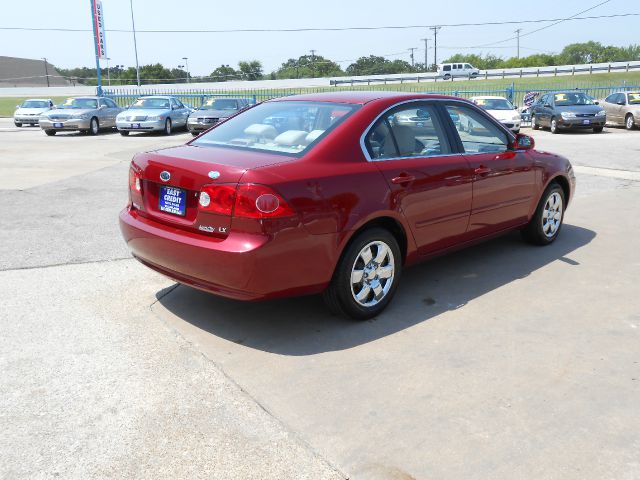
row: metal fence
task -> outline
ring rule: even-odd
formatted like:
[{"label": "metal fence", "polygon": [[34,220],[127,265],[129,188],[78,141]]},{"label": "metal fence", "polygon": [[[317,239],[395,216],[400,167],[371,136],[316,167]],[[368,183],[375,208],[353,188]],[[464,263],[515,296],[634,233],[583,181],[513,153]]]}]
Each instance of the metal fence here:
[{"label": "metal fence", "polygon": [[202,105],[205,99],[212,97],[229,98],[247,98],[251,104],[274,98],[299,94],[356,90],[387,90],[417,93],[427,93],[456,96],[466,98],[485,95],[498,96],[504,96],[518,106],[523,106],[523,97],[530,92],[546,93],[552,91],[565,90],[574,90],[581,91],[595,98],[603,98],[614,92],[636,90],[640,90],[640,85],[631,85],[624,82],[620,84],[603,85],[595,82],[576,82],[567,86],[551,88],[540,88],[539,84],[526,85],[513,83],[499,87],[473,90],[456,88],[455,82],[437,84],[389,85],[379,85],[368,87],[329,87],[301,88],[277,90],[273,89],[238,90],[174,89],[158,88],[143,88],[136,90],[134,94],[131,89],[105,88],[103,92],[121,106],[128,106],[138,97],[146,95],[174,95],[184,103],[197,108]]}]

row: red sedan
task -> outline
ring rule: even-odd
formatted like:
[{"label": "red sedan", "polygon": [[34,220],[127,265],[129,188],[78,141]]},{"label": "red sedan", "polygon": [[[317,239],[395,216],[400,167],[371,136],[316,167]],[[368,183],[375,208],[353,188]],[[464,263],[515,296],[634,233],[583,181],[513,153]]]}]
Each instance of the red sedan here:
[{"label": "red sedan", "polygon": [[120,215],[121,232],[136,259],[176,281],[226,297],[243,300],[255,300],[323,292],[330,310],[358,319],[372,318],[386,308],[399,284],[402,269],[411,263],[519,228],[526,240],[541,245],[552,243],[559,234],[565,210],[576,184],[570,161],[554,154],[535,151],[532,137],[513,134],[485,112],[466,100],[442,96],[383,92],[340,92],[287,97],[262,103],[215,126],[186,145],[135,155],[129,173],[130,202]]}]

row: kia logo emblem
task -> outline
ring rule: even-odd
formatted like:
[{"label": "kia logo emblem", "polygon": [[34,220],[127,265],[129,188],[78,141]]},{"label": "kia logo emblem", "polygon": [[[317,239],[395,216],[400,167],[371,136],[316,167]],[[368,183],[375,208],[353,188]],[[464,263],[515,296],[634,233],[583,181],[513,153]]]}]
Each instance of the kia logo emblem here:
[{"label": "kia logo emblem", "polygon": [[171,177],[171,174],[167,171],[162,171],[160,174],[160,179],[165,182],[169,181]]}]

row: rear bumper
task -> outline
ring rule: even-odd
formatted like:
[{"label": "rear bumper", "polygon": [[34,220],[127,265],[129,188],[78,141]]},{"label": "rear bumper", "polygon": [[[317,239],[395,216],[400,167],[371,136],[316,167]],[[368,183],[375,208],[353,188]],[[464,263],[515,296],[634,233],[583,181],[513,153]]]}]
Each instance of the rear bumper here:
[{"label": "rear bumper", "polygon": [[317,293],[325,289],[331,278],[336,259],[334,251],[337,244],[336,235],[310,235],[301,227],[283,230],[273,235],[264,235],[232,232],[224,239],[177,230],[141,216],[134,210],[126,207],[119,215],[121,232],[134,257],[147,266],[178,282],[222,296],[239,300],[258,300]]}]

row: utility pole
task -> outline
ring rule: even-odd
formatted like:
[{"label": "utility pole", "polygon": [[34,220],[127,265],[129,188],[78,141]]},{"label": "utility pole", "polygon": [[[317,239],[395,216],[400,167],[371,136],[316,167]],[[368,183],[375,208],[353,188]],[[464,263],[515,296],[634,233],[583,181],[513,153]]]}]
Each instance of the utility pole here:
[{"label": "utility pole", "polygon": [[135,26],[133,7],[133,0],[130,0],[130,7],[132,23],[133,38],[134,42],[134,47],[136,63],[137,85],[139,88],[141,84],[140,77],[140,72],[138,58],[137,46]]},{"label": "utility pole", "polygon": [[517,34],[517,57],[519,60],[520,56],[520,34],[522,30],[523,29],[518,29],[514,32]]},{"label": "utility pole", "polygon": [[316,50],[312,49],[310,51],[312,56],[311,63],[312,76],[315,76],[315,54]]},{"label": "utility pole", "polygon": [[410,55],[412,67],[416,66],[415,65],[414,56],[414,52],[416,49],[416,47],[413,47],[408,49],[409,52],[410,50]]},{"label": "utility pole", "polygon": [[437,65],[437,37],[438,31],[442,28],[438,26],[429,27],[429,29],[433,31],[434,35],[434,65],[438,66]]},{"label": "utility pole", "polygon": [[190,83],[190,77],[188,61],[188,57],[182,57],[182,58],[185,62],[187,77],[187,83]]},{"label": "utility pole", "polygon": [[429,70],[428,65],[428,43],[429,39],[427,38],[423,38],[422,41],[424,41],[425,45],[424,60],[424,68],[425,72]]},{"label": "utility pole", "polygon": [[50,87],[49,75],[48,72],[47,59],[44,57],[43,56],[45,71],[45,77],[46,79],[47,87]]}]

